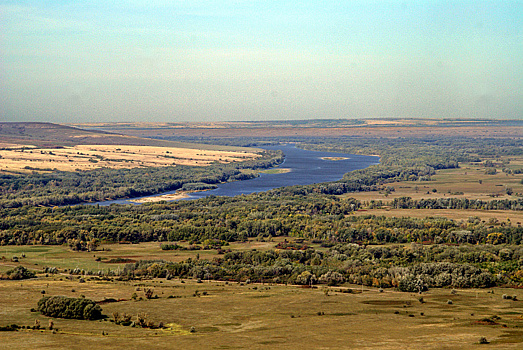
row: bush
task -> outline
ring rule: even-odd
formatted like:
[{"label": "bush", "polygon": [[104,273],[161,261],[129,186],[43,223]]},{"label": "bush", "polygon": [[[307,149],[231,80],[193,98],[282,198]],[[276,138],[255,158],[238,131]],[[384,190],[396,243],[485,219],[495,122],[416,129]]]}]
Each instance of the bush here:
[{"label": "bush", "polygon": [[15,280],[27,279],[36,277],[35,273],[22,266],[18,266],[13,269],[6,272],[6,279]]},{"label": "bush", "polygon": [[38,310],[45,316],[73,319],[77,319],[94,320],[102,318],[102,309],[94,301],[83,298],[71,298],[63,296],[54,296],[50,297],[43,297],[38,303]]}]

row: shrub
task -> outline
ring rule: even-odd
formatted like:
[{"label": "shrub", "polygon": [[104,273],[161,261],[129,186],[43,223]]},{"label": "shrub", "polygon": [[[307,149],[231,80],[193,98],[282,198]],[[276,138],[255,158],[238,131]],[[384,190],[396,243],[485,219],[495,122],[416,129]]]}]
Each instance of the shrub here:
[{"label": "shrub", "polygon": [[94,320],[102,318],[101,309],[94,301],[83,298],[71,298],[63,296],[54,296],[50,297],[43,297],[38,303],[38,310],[45,316],[73,319],[77,319]]},{"label": "shrub", "polygon": [[0,326],[0,331],[16,331],[21,327],[15,324],[11,324],[13,325],[4,326]]},{"label": "shrub", "polygon": [[35,273],[22,266],[18,266],[6,272],[6,279],[15,280],[27,279],[36,277]]},{"label": "shrub", "polygon": [[150,288],[149,288],[145,290],[145,296],[147,299],[151,299],[153,297],[154,289]]}]

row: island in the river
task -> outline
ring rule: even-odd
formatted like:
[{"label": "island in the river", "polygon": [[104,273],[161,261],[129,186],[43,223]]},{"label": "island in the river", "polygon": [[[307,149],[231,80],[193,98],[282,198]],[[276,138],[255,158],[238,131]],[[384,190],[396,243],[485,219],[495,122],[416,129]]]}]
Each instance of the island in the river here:
[{"label": "island in the river", "polygon": [[273,169],[269,169],[260,171],[261,173],[268,174],[282,174],[291,172],[292,170],[288,168],[271,168]]},{"label": "island in the river", "polygon": [[341,157],[323,157],[321,159],[323,160],[336,161],[347,160],[351,158]]}]

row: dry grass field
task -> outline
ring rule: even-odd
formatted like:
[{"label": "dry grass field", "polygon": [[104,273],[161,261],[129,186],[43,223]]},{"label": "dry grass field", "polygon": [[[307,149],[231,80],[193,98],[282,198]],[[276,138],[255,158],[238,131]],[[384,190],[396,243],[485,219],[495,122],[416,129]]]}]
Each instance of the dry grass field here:
[{"label": "dry grass field", "polygon": [[[380,293],[376,290],[351,286],[355,293],[339,293],[342,288],[310,289],[279,285],[245,285],[212,281],[197,284],[193,281],[169,281],[153,280],[131,283],[89,280],[81,285],[75,280],[60,281],[53,277],[39,280],[20,282],[3,282],[0,286],[3,297],[0,306],[3,322],[33,325],[36,318],[46,328],[50,318],[30,312],[45,289],[47,295],[84,296],[96,300],[111,298],[123,301],[101,305],[104,313],[112,319],[113,312],[132,314],[144,313],[155,323],[162,322],[169,328],[161,329],[144,329],[121,326],[108,321],[88,321],[53,319],[56,334],[49,330],[24,330],[17,332],[6,332],[0,335],[3,348],[30,349],[52,348],[56,349],[115,348],[138,349],[294,349],[298,348],[309,349],[469,349],[478,347],[480,338],[484,337],[491,343],[487,346],[498,349],[519,349],[523,340],[521,303],[502,299],[503,290],[461,290],[454,294],[449,290],[435,290],[423,294],[425,303],[421,304],[417,295],[390,291]],[[130,296],[134,293],[143,298],[143,288],[153,288],[159,299],[133,301]],[[480,320],[494,316],[500,317],[495,324],[483,324]],[[449,299],[454,300],[452,305],[446,304]],[[11,292],[16,284],[16,293]]]},{"label": "dry grass field", "polygon": [[[423,294],[424,303],[418,302],[419,295],[350,285],[335,287],[306,288],[288,285],[248,284],[231,282],[157,279],[127,282],[86,277],[85,283],[80,283],[77,276],[58,274],[31,280],[17,281],[0,281],[0,326],[16,323],[21,326],[33,326],[36,320],[46,329],[50,318],[30,311],[43,295],[83,296],[98,301],[111,298],[119,301],[101,305],[107,321],[87,321],[53,318],[55,332],[48,329],[34,330],[25,329],[15,332],[0,332],[0,348],[11,349],[110,349],[115,348],[138,349],[319,349],[473,349],[481,346],[502,349],[520,349],[523,342],[523,302],[503,299],[505,293],[523,298],[519,290],[493,289],[471,289],[465,290],[433,289]],[[24,265],[39,268],[62,259],[67,266],[90,267],[94,261],[93,254],[99,256],[165,258],[178,253],[160,251],[157,242],[137,245],[121,245],[103,246],[112,250],[87,253],[73,253],[62,247],[4,247],[8,255],[25,251]],[[147,329],[122,326],[111,322],[114,312],[131,314],[146,313],[148,319],[157,324],[163,321],[165,329]],[[235,249],[265,249],[276,243],[252,242],[231,247]],[[158,298],[147,300],[144,294],[145,288],[153,288]],[[479,345],[479,339],[484,336],[491,344]],[[489,317],[493,322],[483,321]],[[134,292],[137,300],[131,299]]]},{"label": "dry grass field", "polygon": [[0,150],[1,164],[1,171],[29,172],[35,170],[60,170],[65,171],[86,170],[104,167],[117,168],[151,167],[181,165],[204,166],[214,162],[229,163],[229,162],[249,160],[259,157],[257,153],[242,151],[225,151],[184,148],[124,145],[77,145],[72,147],[50,148],[23,148],[6,149]]},{"label": "dry grass field", "polygon": [[139,137],[192,137],[196,138],[205,137],[227,138],[232,137],[294,137],[298,136],[307,137],[343,137],[347,136],[360,137],[380,137],[393,138],[407,136],[420,138],[438,136],[490,137],[515,137],[520,138],[523,133],[523,126],[520,122],[513,125],[491,125],[485,121],[477,121],[471,120],[457,121],[422,119],[369,119],[358,123],[348,120],[324,121],[307,121],[297,124],[292,124],[288,122],[240,122],[206,123],[105,123],[73,124],[79,127],[85,127]]},{"label": "dry grass field", "polygon": [[[418,182],[420,181],[406,181],[391,183],[386,185],[394,187],[395,191],[388,194],[384,192],[377,194],[374,192],[351,193],[350,196],[362,200],[389,200],[400,197],[407,196],[414,199],[455,197],[460,198],[479,199],[484,200],[517,198],[517,194],[523,194],[523,174],[509,174],[503,173],[498,167],[496,175],[485,175],[486,168],[481,165],[473,163],[460,163],[460,168],[452,169],[437,170],[436,175],[432,176],[432,181]],[[511,161],[506,168],[523,169],[523,157],[510,157]],[[507,188],[511,188],[513,192],[512,196],[507,194]],[[436,192],[432,191],[436,188]]]},{"label": "dry grass field", "polygon": [[151,167],[179,165],[204,166],[214,162],[228,163],[238,161],[251,160],[259,157],[258,150],[251,148],[230,147],[147,139],[131,136],[76,128],[48,123],[0,123],[0,172],[22,172],[59,170],[63,171],[90,170],[103,167],[118,168]]}]

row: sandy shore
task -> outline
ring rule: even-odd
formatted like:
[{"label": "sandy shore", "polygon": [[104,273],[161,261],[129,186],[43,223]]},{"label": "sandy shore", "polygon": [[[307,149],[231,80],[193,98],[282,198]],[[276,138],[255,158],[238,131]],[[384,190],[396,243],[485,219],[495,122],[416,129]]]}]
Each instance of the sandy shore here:
[{"label": "sandy shore", "polygon": [[260,171],[260,173],[271,174],[279,174],[288,173],[292,171],[291,169],[287,168],[273,168],[269,169]]},{"label": "sandy shore", "polygon": [[170,201],[177,200],[190,197],[188,192],[179,192],[181,193],[168,194],[157,196],[145,197],[143,198],[130,200],[131,202],[138,203],[150,203],[164,201]]}]

